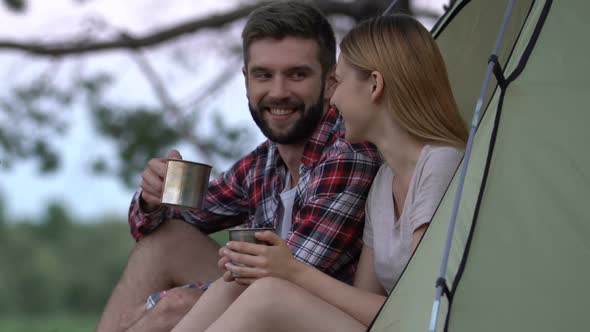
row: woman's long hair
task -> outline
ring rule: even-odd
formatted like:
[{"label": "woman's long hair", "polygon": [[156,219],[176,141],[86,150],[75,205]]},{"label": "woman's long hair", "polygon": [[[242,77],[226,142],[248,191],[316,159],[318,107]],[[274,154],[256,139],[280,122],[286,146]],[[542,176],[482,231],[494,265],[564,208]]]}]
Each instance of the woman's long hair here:
[{"label": "woman's long hair", "polygon": [[393,119],[413,137],[423,142],[464,148],[468,137],[467,128],[459,113],[458,108],[452,93],[444,61],[436,44],[430,33],[415,19],[406,15],[392,15],[394,16],[377,17],[361,23],[350,31],[343,39],[340,45],[341,55],[345,61],[353,67],[363,79],[368,79],[373,71],[381,72],[384,82],[383,97]]}]

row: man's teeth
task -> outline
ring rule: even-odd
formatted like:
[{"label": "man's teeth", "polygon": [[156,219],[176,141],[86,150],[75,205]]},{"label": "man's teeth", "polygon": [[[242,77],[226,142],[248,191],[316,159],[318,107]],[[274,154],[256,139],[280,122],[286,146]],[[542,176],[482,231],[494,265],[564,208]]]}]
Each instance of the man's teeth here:
[{"label": "man's teeth", "polygon": [[271,114],[276,115],[286,115],[291,113],[294,111],[291,109],[287,109],[271,108],[270,111]]}]

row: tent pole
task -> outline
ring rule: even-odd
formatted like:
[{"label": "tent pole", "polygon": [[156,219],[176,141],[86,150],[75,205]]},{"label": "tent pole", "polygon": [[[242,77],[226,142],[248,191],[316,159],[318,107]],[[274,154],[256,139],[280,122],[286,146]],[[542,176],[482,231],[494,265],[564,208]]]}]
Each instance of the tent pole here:
[{"label": "tent pole", "polygon": [[392,11],[399,0],[393,0],[390,4],[385,10],[382,14],[382,16],[386,16],[390,14],[391,10]]},{"label": "tent pole", "polygon": [[[481,111],[495,65],[494,62],[489,61],[486,72],[482,88],[479,96],[471,125],[469,136],[461,170],[457,191],[455,196],[451,219],[449,226],[438,280],[445,280],[445,278],[456,221],[468,166],[472,149],[475,134],[479,121]],[[431,318],[429,326],[429,332],[435,332],[437,324],[441,299],[445,285],[441,284],[437,282],[435,297],[433,304]],[[504,34],[516,0],[510,0],[505,12],[501,26],[497,36],[492,56],[496,56],[502,43]]]}]

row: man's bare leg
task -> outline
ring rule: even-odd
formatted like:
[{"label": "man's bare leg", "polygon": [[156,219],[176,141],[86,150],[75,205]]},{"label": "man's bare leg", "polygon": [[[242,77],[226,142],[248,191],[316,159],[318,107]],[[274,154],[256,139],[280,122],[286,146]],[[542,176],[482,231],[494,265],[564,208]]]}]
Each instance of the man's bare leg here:
[{"label": "man's bare leg", "polygon": [[[114,289],[102,315],[97,328],[97,332],[110,332],[118,330],[121,317],[124,313],[136,312],[144,305],[149,294],[163,290],[197,281],[213,281],[221,276],[217,266],[219,246],[211,239],[198,231],[195,227],[178,220],[172,220],[163,224],[153,233],[138,242],[130,255],[124,272],[120,280]],[[126,316],[134,320],[138,318]],[[186,311],[190,310],[190,305]]]},{"label": "man's bare leg", "polygon": [[201,295],[205,295],[201,290],[193,288],[181,288],[177,287],[167,292],[166,296],[161,299],[158,304],[148,311],[143,308],[143,314],[136,320],[132,320],[124,323],[132,323],[131,326],[122,325],[119,331],[132,332],[169,332],[189,311],[196,303],[201,301]]}]

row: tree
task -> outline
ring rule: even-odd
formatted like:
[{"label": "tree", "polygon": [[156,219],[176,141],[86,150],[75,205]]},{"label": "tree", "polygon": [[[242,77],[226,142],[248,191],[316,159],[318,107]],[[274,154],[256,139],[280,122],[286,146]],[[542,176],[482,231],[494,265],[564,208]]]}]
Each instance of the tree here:
[{"label": "tree", "polygon": [[33,221],[20,218],[9,224],[4,225],[0,237],[0,274],[1,278],[0,289],[0,321],[14,315],[21,317],[37,317],[41,315],[56,314],[70,316],[78,314],[85,314],[97,315],[104,306],[112,288],[120,276],[133,243],[132,239],[128,236],[128,227],[122,217],[102,216],[97,220],[84,220],[72,218],[66,211],[65,207],[57,203],[50,203],[40,221]]},{"label": "tree", "polygon": [[[40,170],[46,172],[57,170],[60,164],[59,146],[54,140],[69,130],[69,117],[74,107],[82,108],[91,114],[95,129],[101,138],[116,143],[118,160],[112,160],[100,154],[93,155],[92,170],[116,174],[129,185],[151,157],[164,155],[169,148],[182,144],[190,146],[202,156],[202,160],[213,164],[233,160],[243,152],[241,143],[251,134],[247,126],[229,126],[222,115],[202,116],[203,112],[221,91],[229,77],[239,72],[241,48],[240,40],[233,31],[240,27],[248,13],[266,1],[240,1],[227,11],[205,17],[201,16],[158,27],[140,36],[110,25],[108,19],[91,17],[75,35],[42,41],[22,39],[0,39],[0,54],[15,53],[28,55],[32,69],[27,69],[27,79],[15,81],[0,95],[0,141],[0,154],[5,156],[4,163],[8,168],[14,160],[31,159],[38,161]],[[434,18],[440,14],[422,10],[413,12],[409,0],[400,0],[394,3],[387,0],[363,0],[355,1],[315,0],[315,4],[329,16],[340,35],[361,19],[382,14],[392,3],[394,12],[402,12]],[[132,60],[151,89],[151,102],[129,101],[108,97],[121,79],[115,70],[85,70],[100,58],[114,53],[124,55]],[[165,77],[169,66],[187,71],[186,77],[194,76],[197,64],[190,60],[191,49],[187,40],[200,45],[216,44],[209,57],[227,58],[226,63],[185,98],[185,103],[172,93],[171,82]],[[3,5],[17,15],[27,12],[27,0],[3,0]],[[197,127],[201,121],[208,121],[216,128],[213,133],[204,133]],[[155,65],[163,50],[167,50],[167,66]],[[212,44],[212,38],[224,41]],[[81,4],[92,1],[72,0]]]}]

